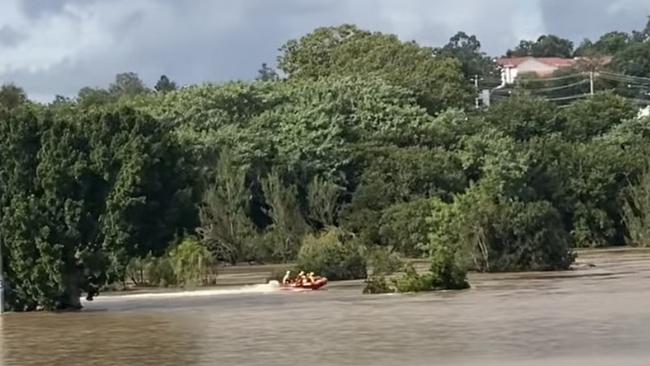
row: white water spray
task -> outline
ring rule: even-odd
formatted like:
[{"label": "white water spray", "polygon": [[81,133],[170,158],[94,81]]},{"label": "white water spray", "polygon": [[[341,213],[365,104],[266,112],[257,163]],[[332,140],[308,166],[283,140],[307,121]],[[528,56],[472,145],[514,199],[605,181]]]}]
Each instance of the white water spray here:
[{"label": "white water spray", "polygon": [[[280,290],[280,285],[278,281],[269,281],[268,284],[251,285],[233,288],[212,289],[189,291],[159,292],[161,293],[150,293],[130,294],[98,297],[92,302],[99,302],[142,299],[168,299],[179,298],[202,297],[233,295],[244,294],[259,294],[272,293]],[[84,303],[87,300],[83,299]]]}]

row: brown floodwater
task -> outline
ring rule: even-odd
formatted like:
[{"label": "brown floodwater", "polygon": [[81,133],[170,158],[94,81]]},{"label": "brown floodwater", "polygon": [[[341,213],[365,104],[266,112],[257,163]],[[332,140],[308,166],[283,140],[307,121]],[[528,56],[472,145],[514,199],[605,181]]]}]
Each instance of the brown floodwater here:
[{"label": "brown floodwater", "polygon": [[56,314],[40,313],[3,315],[0,319],[0,364],[8,366],[141,365],[382,365],[628,365],[650,365],[650,253],[641,251],[583,253],[579,262],[594,263],[596,267],[580,266],[574,271],[560,273],[481,275],[470,276],[473,288],[467,291],[410,295],[362,296],[359,282],[334,284],[326,291],[295,293],[276,291],[265,285],[237,289],[213,290],[188,294],[183,293],[100,297],[79,313]]}]

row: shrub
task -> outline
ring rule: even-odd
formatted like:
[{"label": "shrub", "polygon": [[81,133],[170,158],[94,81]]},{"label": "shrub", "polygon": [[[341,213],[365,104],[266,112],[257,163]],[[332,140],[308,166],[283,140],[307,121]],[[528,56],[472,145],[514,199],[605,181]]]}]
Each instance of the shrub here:
[{"label": "shrub", "polygon": [[376,294],[391,293],[396,291],[392,288],[389,284],[385,276],[376,276],[374,275],[366,280],[366,285],[363,291],[364,294]]},{"label": "shrub", "polygon": [[178,284],[178,280],[175,272],[169,257],[165,256],[165,257],[152,258],[152,259],[145,268],[145,272],[147,277],[147,280],[150,285],[162,287],[173,286]]},{"label": "shrub", "polygon": [[408,265],[405,270],[405,274],[392,280],[393,285],[396,291],[401,293],[416,292],[432,291],[436,289],[434,285],[434,279],[432,273],[418,274],[413,265]]},{"label": "shrub", "polygon": [[628,245],[646,247],[650,247],[650,174],[646,173],[641,178],[638,184],[629,188],[627,193],[623,210],[624,212],[624,220],[628,233],[626,238]]},{"label": "shrub", "polygon": [[482,271],[511,271],[567,269],[574,259],[570,238],[556,209],[549,203],[544,201],[534,202],[524,202],[513,200],[506,200],[490,193],[488,187],[477,186],[471,189],[466,194],[459,196],[453,204],[437,203],[431,218],[431,246],[433,255],[436,249],[449,245],[469,254],[476,269]]},{"label": "shrub", "polygon": [[362,247],[350,238],[350,235],[337,228],[330,228],[320,234],[309,234],[304,237],[302,241],[302,245],[299,251],[297,261],[297,266],[300,270],[311,271],[326,277],[331,280],[345,280],[366,278],[367,274],[366,265],[366,260],[363,255]]},{"label": "shrub", "polygon": [[420,199],[414,201],[393,205],[383,211],[379,224],[379,230],[380,240],[382,245],[391,246],[404,255],[410,257],[420,257],[428,255],[428,236],[430,229],[427,219],[431,212],[432,208],[432,199]]},{"label": "shrub", "polygon": [[389,248],[380,247],[376,247],[368,251],[367,259],[368,265],[372,270],[372,276],[383,275],[388,275],[400,270],[403,265],[402,259],[398,253],[394,252]]},{"label": "shrub", "polygon": [[459,290],[468,288],[469,284],[467,281],[467,271],[463,264],[460,263],[455,249],[448,246],[441,246],[434,249],[431,261],[431,272],[432,286],[437,289]]},{"label": "shrub", "polygon": [[215,262],[211,252],[198,241],[194,238],[190,237],[185,239],[181,244],[170,252],[169,259],[175,275],[179,283],[186,285],[205,285],[209,283],[210,277],[214,272],[214,268]]}]

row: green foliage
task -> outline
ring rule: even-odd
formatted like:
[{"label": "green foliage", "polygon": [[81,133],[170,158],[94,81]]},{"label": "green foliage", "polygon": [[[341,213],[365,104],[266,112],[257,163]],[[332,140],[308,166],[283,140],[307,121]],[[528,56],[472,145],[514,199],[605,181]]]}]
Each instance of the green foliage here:
[{"label": "green foliage", "polygon": [[196,286],[209,284],[215,268],[215,261],[211,252],[196,239],[189,237],[184,240],[175,248],[169,254],[169,259],[176,277],[179,283],[185,286]]},{"label": "green foliage", "polygon": [[201,226],[198,230],[202,241],[215,254],[217,259],[234,264],[245,259],[251,259],[255,257],[253,243],[256,228],[249,218],[248,213],[251,197],[251,192],[247,182],[247,167],[238,165],[229,151],[223,151],[218,162],[215,180],[205,192],[199,214]]},{"label": "green foliage", "polygon": [[329,228],[319,234],[308,234],[303,238],[296,264],[299,270],[310,271],[326,277],[330,280],[345,280],[366,278],[366,260],[362,252],[362,247],[351,238],[350,234],[336,228]]},{"label": "green foliage", "polygon": [[396,36],[368,32],[351,25],[344,25],[339,27],[319,28],[298,40],[291,40],[280,49],[282,53],[279,59],[279,66],[290,78],[315,79],[334,75],[343,76],[350,75],[384,79],[392,85],[401,86],[414,92],[420,104],[430,111],[440,111],[448,107],[461,106],[466,98],[466,93],[460,63],[454,59],[436,58],[432,49],[420,46],[413,42],[401,42]]},{"label": "green foliage", "polygon": [[467,271],[465,266],[461,261],[458,255],[458,248],[454,248],[448,245],[443,245],[432,248],[431,265],[430,269],[432,278],[432,284],[435,289],[460,290],[469,288],[469,284],[467,281]]},{"label": "green foliage", "polygon": [[405,274],[396,278],[392,279],[392,284],[396,292],[404,293],[421,292],[431,291],[435,290],[434,279],[432,273],[419,274],[412,265],[407,265],[405,269]]},{"label": "green foliage", "polygon": [[165,94],[166,93],[177,90],[178,88],[177,84],[169,79],[166,75],[162,75],[156,83],[154,87],[154,89],[156,92]]},{"label": "green foliage", "polygon": [[499,71],[495,62],[481,50],[481,44],[475,35],[469,35],[462,31],[460,31],[450,38],[448,43],[441,48],[436,50],[436,54],[440,56],[456,58],[461,63],[464,76],[468,80],[478,75],[484,77],[500,78]]},{"label": "green foliage", "polygon": [[[383,241],[379,232],[381,224],[382,211],[393,205],[423,198],[438,197],[448,200],[456,193],[464,190],[467,185],[461,161],[455,154],[442,149],[388,147],[377,149],[367,149],[365,153],[368,157],[359,184],[352,197],[351,202],[344,208],[342,224],[346,229],[357,233],[362,241],[368,244],[378,244],[383,243],[406,249],[414,253],[418,250],[411,246],[413,242],[397,244]],[[396,238],[390,236],[389,241]]]},{"label": "green foliage", "polygon": [[393,247],[398,251],[409,257],[421,257],[429,254],[428,238],[430,227],[427,218],[430,214],[434,200],[425,198],[403,203],[396,204],[389,207],[382,212],[379,222],[379,240],[381,245]]},{"label": "green foliage", "polygon": [[365,282],[365,286],[363,290],[363,294],[379,294],[392,293],[396,291],[391,287],[388,281],[385,276],[370,276]]},{"label": "green foliage", "polygon": [[279,80],[279,77],[277,73],[273,68],[269,67],[266,63],[262,63],[261,69],[259,70],[258,71],[258,75],[255,80],[264,81],[275,81]]},{"label": "green foliage", "polygon": [[525,141],[537,136],[542,136],[559,130],[559,124],[555,115],[555,109],[550,103],[541,98],[532,97],[522,94],[515,94],[514,96],[490,108],[485,116],[486,123],[496,128],[500,131],[520,141]]},{"label": "green foliage", "polygon": [[155,286],[164,287],[176,285],[178,281],[171,262],[169,256],[153,257],[150,252],[146,257],[137,257],[130,260],[126,270],[127,276],[136,286]]},{"label": "green foliage", "polygon": [[10,306],[17,310],[30,310],[40,307],[51,309],[80,307],[79,297],[84,291],[91,299],[105,283],[123,279],[129,258],[151,252],[162,253],[173,237],[194,223],[187,178],[178,168],[179,157],[162,124],[146,115],[127,109],[88,112],[72,111],[55,115],[38,116],[31,109],[18,109],[0,121],[0,140],[2,144],[0,164],[0,199],[3,210],[0,216],[0,228],[6,248],[7,272],[13,293],[9,296]]},{"label": "green foliage", "polygon": [[367,264],[372,270],[372,276],[389,275],[400,270],[403,266],[403,262],[400,254],[386,247],[376,247],[367,249]]},{"label": "green foliage", "polygon": [[315,222],[321,227],[335,226],[338,220],[339,204],[339,200],[344,190],[342,187],[327,181],[317,175],[312,179],[307,188],[307,199],[310,219]]},{"label": "green foliage", "polygon": [[267,212],[272,222],[269,228],[268,239],[272,240],[272,257],[277,260],[286,261],[293,259],[298,251],[301,239],[308,231],[308,227],[301,212],[297,196],[297,191],[295,185],[288,185],[283,181],[281,176],[276,172],[271,172],[262,182],[266,202],[269,207]]},{"label": "green foliage", "polygon": [[628,75],[644,77],[650,77],[650,43],[646,42],[642,42],[638,43],[634,43],[624,49],[615,56],[613,62],[613,68],[620,73]]},{"label": "green foliage", "polygon": [[458,255],[458,250],[446,245],[435,247],[432,254],[430,271],[422,274],[418,273],[412,264],[407,264],[404,268],[404,274],[387,280],[385,276],[389,272],[377,272],[373,271],[373,275],[367,279],[363,293],[370,294],[389,293],[398,292],[403,293],[433,291],[444,290],[460,290],[469,288],[469,284],[467,281],[467,272]]},{"label": "green foliage", "polygon": [[528,56],[537,57],[555,57],[570,58],[573,54],[573,42],[567,39],[563,39],[554,35],[542,35],[535,41],[522,40],[516,48],[507,52],[508,57],[524,57]]},{"label": "green foliage", "polygon": [[600,93],[588,99],[571,104],[560,113],[560,117],[564,122],[563,133],[566,138],[572,141],[587,141],[608,131],[620,123],[627,120],[635,117],[637,113],[637,109],[634,104],[621,97],[619,97],[611,93]]},{"label": "green foliage", "polygon": [[625,49],[632,41],[631,35],[627,33],[618,31],[610,32],[603,35],[596,42],[592,42],[586,39],[575,51],[576,56],[591,56],[595,54],[606,55],[613,55]]},{"label": "green foliage", "polygon": [[641,177],[636,185],[630,187],[626,193],[625,202],[623,208],[623,218],[627,228],[626,242],[633,246],[650,247],[650,175],[646,171]]},{"label": "green foliage", "polygon": [[566,269],[573,261],[570,238],[563,226],[560,216],[555,208],[547,202],[540,201],[528,203],[504,198],[499,194],[495,194],[494,187],[478,185],[472,188],[465,194],[459,196],[452,204],[438,203],[434,209],[431,218],[431,242],[433,254],[436,249],[450,245],[456,248],[465,248],[464,252],[469,254],[473,261],[473,266],[479,271],[510,271]]},{"label": "green foliage", "polygon": [[12,110],[24,104],[28,101],[25,91],[21,88],[13,84],[3,84],[0,88],[0,111],[3,107],[8,110]]},{"label": "green foliage", "polygon": [[150,91],[136,73],[130,72],[122,73],[116,75],[115,80],[108,88],[109,93],[117,97],[127,96],[125,97],[134,96],[140,94],[148,93]]}]

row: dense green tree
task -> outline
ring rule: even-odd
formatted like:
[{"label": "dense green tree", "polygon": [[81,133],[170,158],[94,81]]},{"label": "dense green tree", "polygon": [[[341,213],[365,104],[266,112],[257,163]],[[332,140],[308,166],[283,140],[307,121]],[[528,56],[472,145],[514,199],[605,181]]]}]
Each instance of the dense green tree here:
[{"label": "dense green tree", "polygon": [[263,81],[276,81],[280,78],[279,77],[277,73],[273,68],[268,66],[266,63],[262,63],[260,70],[258,70],[258,74],[256,78],[256,80]]},{"label": "dense green tree", "polygon": [[488,271],[509,271],[566,269],[573,261],[570,238],[563,226],[558,212],[547,202],[526,202],[506,199],[498,193],[499,187],[492,184],[479,185],[460,196],[451,204],[440,204],[433,210],[431,218],[431,242],[432,250],[447,246],[459,248],[465,253],[464,259],[477,270]]},{"label": "dense green tree", "polygon": [[382,211],[386,209],[391,205],[413,201],[419,198],[438,197],[449,201],[455,193],[461,192],[468,186],[464,172],[461,159],[454,153],[439,149],[433,150],[425,148],[402,148],[388,147],[379,149],[372,149],[367,152],[372,157],[363,169],[359,184],[352,196],[351,202],[346,206],[343,215],[343,226],[360,235],[362,241],[372,244],[379,244],[383,242],[388,245],[408,245],[404,243],[386,243],[380,234]]},{"label": "dense green tree", "polygon": [[500,78],[500,74],[496,62],[491,58],[481,51],[481,44],[475,35],[469,35],[464,32],[460,31],[450,38],[448,43],[441,48],[436,49],[436,54],[445,57],[450,57],[455,58],[461,62],[463,73],[468,80],[477,76],[495,78]]},{"label": "dense green tree", "polygon": [[11,110],[27,102],[27,96],[23,89],[13,84],[3,84],[0,88],[0,108],[5,108]]},{"label": "dense green tree", "polygon": [[430,225],[427,219],[433,209],[432,199],[424,198],[408,202],[395,204],[382,211],[378,226],[378,236],[381,245],[389,247],[409,257],[420,257],[429,255],[429,239]]},{"label": "dense green tree", "polygon": [[149,90],[147,87],[137,74],[132,72],[126,72],[124,73],[120,73],[115,76],[114,82],[110,84],[108,89],[109,93],[118,97],[125,96],[132,96],[149,92]]},{"label": "dense green tree", "polygon": [[101,106],[109,104],[115,101],[115,98],[107,90],[87,87],[83,87],[78,93],[77,99],[79,104],[84,107],[97,106]]},{"label": "dense green tree", "polygon": [[268,208],[267,212],[271,220],[271,224],[268,229],[268,235],[267,240],[270,240],[273,246],[271,255],[275,260],[287,261],[296,257],[301,244],[302,237],[309,232],[309,228],[302,214],[297,189],[295,184],[288,185],[281,175],[277,172],[272,172],[262,181],[265,198]]},{"label": "dense green tree", "polygon": [[251,191],[247,181],[247,167],[237,164],[229,151],[223,151],[220,155],[214,181],[205,192],[200,213],[201,226],[199,230],[201,239],[212,252],[216,254],[217,259],[235,264],[239,261],[246,259],[253,259],[255,255],[253,245],[255,237],[255,227],[249,216],[251,197]]},{"label": "dense green tree", "polygon": [[[646,77],[650,77],[650,42],[639,42],[631,45],[620,52],[614,57],[613,64],[613,68],[619,73],[632,76]],[[635,84],[634,79],[625,79],[631,84]],[[642,81],[637,83],[641,84],[648,83]]]},{"label": "dense green tree", "polygon": [[172,81],[165,75],[161,75],[161,76],[154,86],[154,90],[160,93],[164,94],[173,91],[177,90],[178,88],[177,84],[173,81]]},{"label": "dense green tree", "polygon": [[623,50],[632,42],[632,38],[630,34],[623,32],[616,31],[607,33],[600,37],[597,42],[592,42],[589,40],[584,40],[582,44],[576,49],[575,54],[577,56],[591,56],[600,54],[601,55],[614,55]]},{"label": "dense green tree", "polygon": [[565,137],[570,140],[575,141],[588,141],[592,138],[603,134],[622,122],[635,117],[637,113],[637,109],[635,105],[624,98],[616,96],[612,93],[598,93],[592,97],[572,104],[560,112],[560,118],[563,124],[562,130]]},{"label": "dense green tree", "polygon": [[337,228],[330,228],[319,234],[309,234],[304,237],[297,258],[296,264],[299,270],[318,273],[326,277],[331,280],[348,280],[365,278],[367,275],[366,260],[363,254],[363,248],[354,241],[349,233]]},{"label": "dense green tree", "polygon": [[182,172],[177,169],[178,157],[163,125],[147,116],[129,110],[99,111],[70,116],[66,114],[41,117],[28,110],[22,110],[5,117],[0,126],[0,140],[3,146],[0,173],[3,177],[0,192],[3,210],[0,219],[3,241],[7,246],[7,270],[11,283],[10,305],[17,310],[28,310],[40,307],[51,309],[79,307],[79,297],[83,291],[92,299],[106,282],[122,278],[128,258],[151,252],[163,252],[170,241],[185,228],[194,225],[192,218],[185,215],[192,212]]},{"label": "dense green tree", "polygon": [[542,35],[535,41],[522,40],[516,48],[507,52],[508,57],[523,57],[527,56],[538,57],[560,57],[567,58],[572,57],[574,44],[570,40],[564,39],[554,35]]},{"label": "dense green tree", "polygon": [[557,131],[559,131],[559,122],[556,117],[555,109],[553,105],[542,98],[517,93],[513,96],[489,109],[485,115],[485,120],[487,124],[492,126],[512,137],[518,140],[524,141],[536,136],[540,136]]},{"label": "dense green tree", "polygon": [[625,194],[624,213],[623,217],[627,228],[626,242],[630,245],[635,246],[650,247],[650,176],[646,171],[639,179],[634,186],[630,187]]},{"label": "dense green tree", "polygon": [[434,112],[450,107],[463,105],[467,98],[460,62],[449,58],[436,58],[433,49],[420,46],[414,42],[401,42],[396,36],[364,31],[348,24],[338,27],[320,28],[298,40],[291,40],[280,49],[282,53],[279,59],[279,67],[291,78],[313,79],[330,76],[344,76],[353,75],[359,77],[381,78],[393,85],[401,86],[413,91],[421,105]]}]

